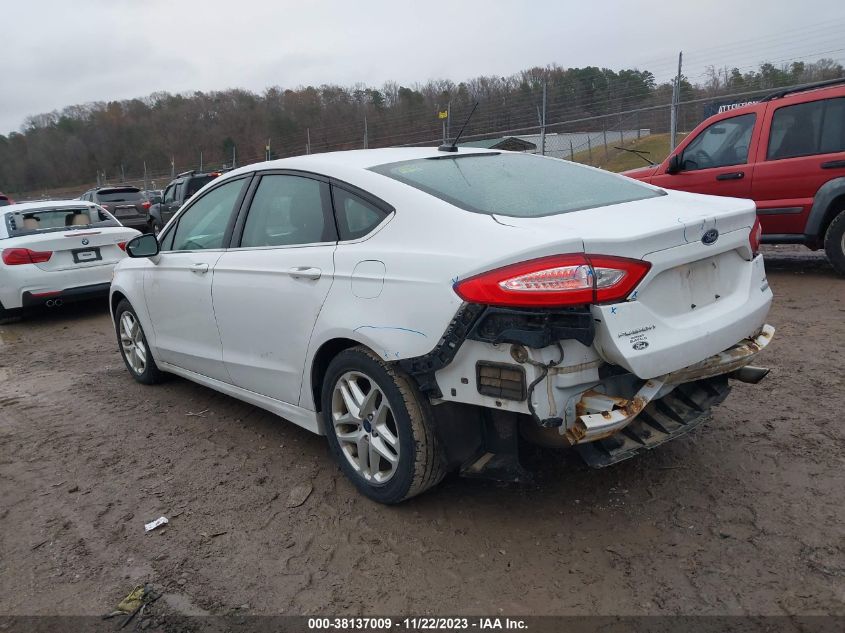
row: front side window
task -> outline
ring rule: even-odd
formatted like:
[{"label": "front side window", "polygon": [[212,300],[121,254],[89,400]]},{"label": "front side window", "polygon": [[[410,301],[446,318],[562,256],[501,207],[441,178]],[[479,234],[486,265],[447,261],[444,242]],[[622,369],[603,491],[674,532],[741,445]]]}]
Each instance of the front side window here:
[{"label": "front side window", "polygon": [[326,209],[328,205],[328,184],[312,179],[293,175],[270,174],[263,176],[253,198],[246,220],[240,245],[242,247],[287,246],[335,241],[333,228],[326,220]]},{"label": "front side window", "polygon": [[333,187],[333,197],[339,235],[340,240],[352,240],[360,238],[371,232],[386,216],[385,212],[359,197],[341,188]]},{"label": "front side window", "polygon": [[164,202],[173,202],[173,192],[176,191],[176,185],[170,185],[164,192]]},{"label": "front side window", "polygon": [[520,217],[537,217],[565,213],[661,196],[666,193],[628,178],[561,160],[526,154],[485,153],[465,154],[457,153],[429,158],[417,159],[374,166],[370,170],[411,186],[465,210],[478,213]]},{"label": "front side window", "polygon": [[226,183],[204,195],[180,215],[173,239],[172,250],[197,250],[222,248],[228,227],[245,181],[243,178]]},{"label": "front side window", "polygon": [[689,171],[738,165],[747,163],[751,139],[757,115],[752,113],[718,121],[705,128],[683,151],[682,160],[682,171]]}]

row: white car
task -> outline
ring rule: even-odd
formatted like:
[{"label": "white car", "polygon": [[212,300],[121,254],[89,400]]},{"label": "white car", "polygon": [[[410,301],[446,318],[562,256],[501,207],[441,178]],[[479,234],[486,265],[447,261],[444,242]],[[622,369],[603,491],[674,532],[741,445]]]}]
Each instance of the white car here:
[{"label": "white car", "polygon": [[40,306],[55,307],[67,302],[108,295],[114,265],[125,256],[125,243],[140,234],[137,230],[124,227],[109,213],[97,205],[77,200],[13,204],[0,208],[0,320],[16,316],[23,308]]},{"label": "white car", "polygon": [[688,431],[728,394],[728,376],[756,383],[767,371],[746,365],[770,340],[774,331],[765,321],[772,299],[758,247],[759,227],[752,201],[667,191],[589,167],[533,155],[472,149],[401,148],[340,152],[291,158],[243,167],[209,183],[156,236],[144,235],[127,244],[129,258],[117,265],[111,291],[111,308],[121,351],[134,379],[152,384],[168,371],[271,411],[326,438],[343,471],[365,495],[385,503],[397,502],[426,490],[450,471],[508,479],[524,478],[515,450],[519,435],[542,444],[576,446],[591,465],[605,466]]}]

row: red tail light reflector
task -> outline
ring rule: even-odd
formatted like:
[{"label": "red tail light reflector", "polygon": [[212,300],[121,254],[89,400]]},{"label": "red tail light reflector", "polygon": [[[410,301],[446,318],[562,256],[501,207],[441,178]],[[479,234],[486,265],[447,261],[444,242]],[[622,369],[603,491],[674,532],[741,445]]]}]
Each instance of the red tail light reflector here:
[{"label": "red tail light reflector", "polygon": [[125,251],[126,249],[126,242],[118,242],[117,245],[120,249],[120,250]]},{"label": "red tail light reflector", "polygon": [[753,257],[757,256],[759,252],[759,248],[762,235],[762,227],[759,218],[755,218],[754,224],[749,235],[749,242]]},{"label": "red tail light reflector", "polygon": [[52,255],[52,251],[34,251],[24,248],[11,248],[2,250],[2,260],[7,265],[17,265],[41,263],[49,261]]},{"label": "red tail light reflector", "polygon": [[151,206],[151,202],[147,200],[142,203],[142,207],[146,210],[148,210]]},{"label": "red tail light reflector", "polygon": [[475,303],[515,307],[550,307],[623,301],[643,278],[650,268],[650,264],[644,261],[610,256],[568,254],[547,257],[514,264],[480,274],[454,284],[454,290],[463,300]]}]

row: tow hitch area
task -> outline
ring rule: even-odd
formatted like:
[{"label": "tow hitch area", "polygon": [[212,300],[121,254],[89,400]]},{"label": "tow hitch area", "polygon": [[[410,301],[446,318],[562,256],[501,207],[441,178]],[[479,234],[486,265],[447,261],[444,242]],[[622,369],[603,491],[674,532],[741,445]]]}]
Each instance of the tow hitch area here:
[{"label": "tow hitch area", "polygon": [[576,444],[575,448],[590,467],[600,468],[613,464],[687,433],[707,419],[709,409],[723,401],[730,391],[726,375],[681,385],[666,396],[645,406],[636,418],[617,433],[590,443]]},{"label": "tow hitch area", "polygon": [[[680,370],[645,382],[633,398],[628,399],[607,395],[591,390],[584,392],[576,406],[576,419],[573,425],[565,431],[566,440],[575,447],[589,465],[599,467],[620,461],[689,431],[705,419],[711,407],[722,402],[729,392],[728,376],[746,382],[759,382],[768,373],[767,369],[747,366],[753,358],[768,345],[774,335],[774,327],[765,324],[757,335],[705,360]],[[656,401],[651,402],[665,385],[677,385],[672,392]]]}]

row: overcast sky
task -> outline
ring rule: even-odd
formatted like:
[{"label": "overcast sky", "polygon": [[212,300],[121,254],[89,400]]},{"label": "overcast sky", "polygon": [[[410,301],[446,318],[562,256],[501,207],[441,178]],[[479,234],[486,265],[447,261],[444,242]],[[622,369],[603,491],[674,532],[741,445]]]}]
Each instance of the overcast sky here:
[{"label": "overcast sky", "polygon": [[3,0],[3,51],[0,55],[0,132],[18,130],[27,116],[85,102],[125,99],[161,91],[177,92],[242,87],[258,92],[274,84],[284,87],[323,83],[380,85],[390,79],[405,85],[440,77],[458,81],[480,75],[508,75],[528,67],[556,63],[563,66],[635,67],[652,70],[660,81],[672,75],[679,49],[685,50],[685,74],[695,79],[707,64],[753,67],[761,61],[813,60],[822,56],[845,60],[845,5],[842,0],[759,0],[687,2],[571,1],[453,0],[449,1],[357,0],[316,1],[258,0],[200,0]]}]

